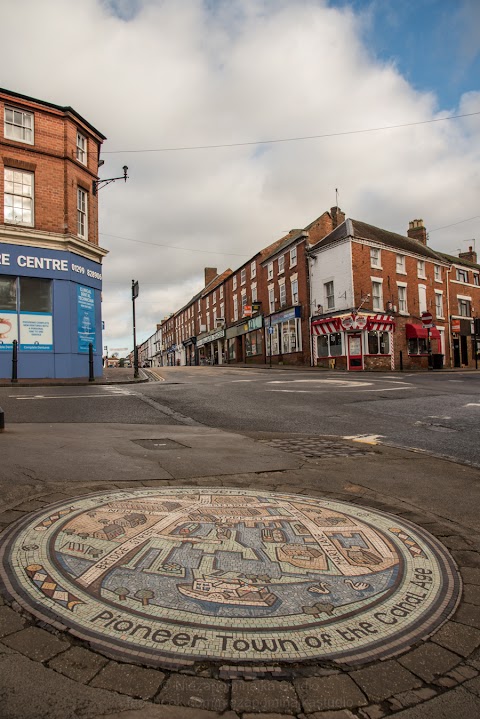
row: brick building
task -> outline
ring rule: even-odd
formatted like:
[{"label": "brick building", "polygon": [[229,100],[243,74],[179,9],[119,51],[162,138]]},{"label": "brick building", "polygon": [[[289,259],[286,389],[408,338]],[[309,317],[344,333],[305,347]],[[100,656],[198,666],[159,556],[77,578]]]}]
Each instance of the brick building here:
[{"label": "brick building", "polygon": [[72,377],[88,375],[88,344],[93,344],[95,374],[102,374],[101,299],[102,276],[101,263],[107,252],[98,245],[98,216],[97,197],[93,190],[98,172],[100,149],[105,137],[71,107],[62,107],[0,88],[0,115],[2,122],[0,137],[0,203],[4,207],[0,228],[0,377],[10,376],[13,341],[19,342],[18,377]]}]

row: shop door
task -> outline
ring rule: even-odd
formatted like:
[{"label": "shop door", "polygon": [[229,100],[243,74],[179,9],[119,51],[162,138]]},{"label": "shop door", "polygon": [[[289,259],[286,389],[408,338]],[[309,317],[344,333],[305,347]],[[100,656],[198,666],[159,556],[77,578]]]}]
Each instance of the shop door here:
[{"label": "shop door", "polygon": [[453,341],[454,364],[454,367],[459,367],[461,366],[460,357],[460,343],[458,338],[454,338]]},{"label": "shop door", "polygon": [[348,370],[363,370],[362,342],[361,338],[361,334],[348,334]]},{"label": "shop door", "polygon": [[460,338],[461,346],[461,361],[462,365],[468,365],[468,350],[467,337],[462,335]]}]

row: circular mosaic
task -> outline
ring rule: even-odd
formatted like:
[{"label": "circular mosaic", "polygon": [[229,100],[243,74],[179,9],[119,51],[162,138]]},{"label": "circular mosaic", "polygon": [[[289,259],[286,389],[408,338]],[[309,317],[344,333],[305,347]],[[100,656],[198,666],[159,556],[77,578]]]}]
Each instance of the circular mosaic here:
[{"label": "circular mosaic", "polygon": [[435,631],[455,609],[460,587],[458,574],[447,550],[423,529],[388,514],[337,501],[320,500],[303,496],[219,488],[168,488],[99,493],[49,507],[14,524],[2,542],[2,572],[9,594],[36,616],[69,630],[98,648],[125,658],[157,664],[184,664],[203,659],[244,662],[293,661],[317,658],[352,664],[393,655]]}]

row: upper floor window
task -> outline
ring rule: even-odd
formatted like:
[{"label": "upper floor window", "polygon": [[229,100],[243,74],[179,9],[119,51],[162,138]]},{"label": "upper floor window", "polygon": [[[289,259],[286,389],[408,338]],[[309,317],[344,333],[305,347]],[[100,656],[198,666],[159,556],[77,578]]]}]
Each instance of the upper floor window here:
[{"label": "upper floor window", "polygon": [[280,305],[281,307],[285,306],[287,302],[286,288],[286,284],[287,283],[283,282],[279,285],[279,295]]},{"label": "upper floor window", "polygon": [[437,265],[434,265],[434,279],[437,281],[441,281],[442,279],[442,270],[441,266]]},{"label": "upper floor window", "polygon": [[223,286],[224,285],[220,286],[219,291],[219,295],[220,299],[223,299],[224,293]]},{"label": "upper floor window", "polygon": [[290,267],[296,266],[297,262],[297,247],[294,247],[290,249]]},{"label": "upper floor window", "polygon": [[382,283],[377,281],[372,281],[372,306],[374,310],[379,310],[383,309],[383,290]]},{"label": "upper floor window", "polygon": [[377,248],[372,247],[370,250],[371,267],[381,268],[381,250]]},{"label": "upper floor window", "polygon": [[26,112],[13,108],[5,107],[4,120],[4,136],[9,139],[30,144],[34,143],[34,118],[33,113]]},{"label": "upper floor window", "polygon": [[417,276],[420,278],[424,278],[426,277],[425,272],[425,261],[423,260],[417,260]]},{"label": "upper floor window", "polygon": [[271,287],[268,289],[269,305],[269,312],[272,313],[275,311],[275,302],[274,289],[275,288]]},{"label": "upper floor window", "polygon": [[267,271],[267,279],[269,279],[269,280],[273,278],[273,262],[271,262],[268,264]]},{"label": "upper floor window", "polygon": [[334,281],[330,281],[324,284],[324,290],[326,305],[328,309],[333,309],[335,305],[334,296]]},{"label": "upper floor window", "polygon": [[235,276],[237,275],[233,276],[233,290],[236,290],[237,288],[237,276]]},{"label": "upper floor window", "polygon": [[402,274],[406,274],[406,260],[404,255],[398,254],[396,256],[396,272]]},{"label": "upper floor window", "polygon": [[467,299],[462,298],[458,298],[458,314],[463,317],[470,317],[471,315],[471,301]]},{"label": "upper floor window", "polygon": [[251,288],[251,299],[252,303],[257,301],[257,285],[256,283],[252,283]]},{"label": "upper floor window", "polygon": [[241,285],[245,285],[246,281],[246,268],[242,268],[241,273]]},{"label": "upper floor window", "polygon": [[77,132],[76,149],[76,159],[80,162],[85,165],[87,164],[87,141],[86,137],[81,134],[82,133]]},{"label": "upper floor window", "polygon": [[206,308],[208,309],[210,305],[210,296],[207,296],[206,299]]},{"label": "upper floor window", "polygon": [[408,313],[407,300],[407,287],[403,285],[398,285],[398,311],[401,313]]},{"label": "upper floor window", "polygon": [[234,297],[233,295],[233,306],[234,318],[233,316],[234,321],[237,321],[238,319],[238,302],[236,294]]},{"label": "upper floor window", "polygon": [[77,235],[84,239],[88,239],[88,227],[87,204],[87,192],[79,187],[77,190]]},{"label": "upper floor window", "polygon": [[294,304],[298,303],[298,280],[297,279],[293,280],[292,280],[291,284],[292,302]]},{"label": "upper floor window", "polygon": [[216,302],[216,291],[214,291],[212,297],[212,304],[215,304]]},{"label": "upper floor window", "polygon": [[278,258],[278,274],[284,272],[284,255],[283,255]]},{"label": "upper floor window", "polygon": [[436,292],[435,295],[435,307],[436,317],[439,318],[443,318],[444,314],[443,313],[443,296],[441,292]]},{"label": "upper floor window", "polygon": [[33,226],[34,218],[33,212],[34,192],[34,177],[33,173],[4,168],[4,222]]},{"label": "upper floor window", "polygon": [[477,273],[473,273],[473,281],[474,285],[479,286],[480,286],[480,275]]},{"label": "upper floor window", "polygon": [[251,278],[255,278],[256,276],[256,262],[254,261],[252,262],[251,263],[250,272]]},{"label": "upper floor window", "polygon": [[468,283],[468,271],[463,269],[457,269],[456,272],[456,277],[457,281],[461,282]]}]

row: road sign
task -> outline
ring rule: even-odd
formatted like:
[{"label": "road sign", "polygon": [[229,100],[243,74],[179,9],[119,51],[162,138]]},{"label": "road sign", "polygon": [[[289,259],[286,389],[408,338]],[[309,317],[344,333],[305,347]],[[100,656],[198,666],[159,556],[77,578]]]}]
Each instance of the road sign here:
[{"label": "road sign", "polygon": [[421,316],[421,320],[424,327],[426,328],[433,327],[433,317],[431,313],[429,312],[422,312]]},{"label": "road sign", "polygon": [[132,279],[132,298],[133,300],[137,298],[139,294],[139,285],[138,281],[133,281]]},{"label": "road sign", "polygon": [[268,334],[270,334],[270,335],[274,333],[274,328],[272,327],[268,327]]}]

